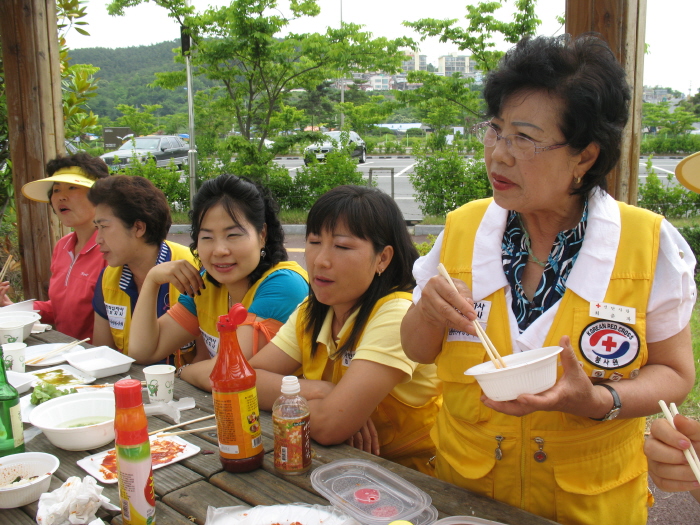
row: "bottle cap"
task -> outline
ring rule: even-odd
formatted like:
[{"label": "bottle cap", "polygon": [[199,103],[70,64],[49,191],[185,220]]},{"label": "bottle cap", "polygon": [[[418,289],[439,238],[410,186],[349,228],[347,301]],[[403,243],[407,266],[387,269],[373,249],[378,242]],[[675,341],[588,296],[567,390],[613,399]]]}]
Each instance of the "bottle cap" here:
[{"label": "bottle cap", "polygon": [[247,316],[247,311],[243,305],[239,303],[232,306],[227,315],[220,316],[217,325],[217,329],[220,333],[225,332],[231,332],[236,330],[240,324],[246,320]]},{"label": "bottle cap", "polygon": [[142,390],[141,381],[134,379],[121,379],[114,384],[114,388],[116,408],[132,408],[142,404]]},{"label": "bottle cap", "polygon": [[298,379],[296,376],[287,376],[283,377],[281,389],[282,394],[295,394],[300,392],[300,387]]}]

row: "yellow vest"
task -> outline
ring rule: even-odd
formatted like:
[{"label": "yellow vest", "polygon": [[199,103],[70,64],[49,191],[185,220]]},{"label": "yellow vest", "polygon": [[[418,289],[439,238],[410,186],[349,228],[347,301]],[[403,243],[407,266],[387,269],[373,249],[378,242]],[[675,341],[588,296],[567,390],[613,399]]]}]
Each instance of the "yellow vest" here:
[{"label": "yellow vest", "polygon": [[[411,406],[401,401],[390,393],[377,407],[370,417],[378,433],[380,444],[380,456],[384,458],[434,476],[433,469],[427,465],[435,452],[435,447],[429,435],[441,403],[441,396],[436,396],[423,406]],[[302,353],[302,369],[305,379],[321,380],[329,358],[327,348],[321,343],[317,343],[317,348],[313,358],[310,353],[315,343],[311,341],[312,333],[306,330],[303,312],[306,302],[301,305],[299,314],[297,318],[296,333]],[[345,359],[339,358],[334,361],[331,382],[337,384],[348,370],[349,363]],[[411,294],[406,292],[394,292],[379,300],[371,312],[368,321],[374,316],[382,305],[399,297],[411,301]],[[344,344],[352,330],[348,328],[339,343],[339,347]]]},{"label": "yellow vest", "polygon": [[[228,313],[230,307],[228,291],[225,286],[215,286],[210,284],[206,289],[201,290],[201,294],[194,297],[200,330],[203,338],[211,356],[217,355],[219,343],[219,333],[217,329],[217,323],[220,316]],[[293,261],[282,261],[268,270],[261,277],[246,293],[241,303],[247,310],[252,303],[257,290],[262,282],[275,271],[285,269],[294,271],[308,281],[308,274],[299,264]]]},{"label": "yellow vest", "polygon": [[[464,375],[465,370],[488,359],[483,348],[478,342],[448,339],[447,333],[437,360],[438,376],[444,383],[444,404],[432,435],[438,449],[437,476],[466,488],[564,524],[645,524],[648,502],[647,465],[643,450],[645,417],[602,422],[559,412],[537,412],[521,418],[506,415],[487,408],[480,400],[482,391],[473,377]],[[562,335],[568,335],[584,369],[592,378],[633,379],[647,360],[645,316],[654,276],[662,217],[618,202],[621,216],[621,237],[604,303],[636,308],[634,323],[616,323],[590,317],[589,303],[567,288],[545,341],[545,346],[556,346]],[[461,279],[471,288],[473,248],[477,230],[492,199],[471,202],[449,214],[445,228],[441,259],[451,276]],[[485,331],[501,354],[507,355],[513,352],[505,290],[501,289],[482,300],[491,304]],[[595,361],[614,345],[623,348],[628,350],[620,361]]]},{"label": "yellow vest", "polygon": [[[128,294],[119,287],[123,267],[111,267],[107,266],[104,271],[102,279],[102,290],[109,321],[111,333],[117,349],[128,355],[128,351],[130,324],[132,314],[131,309],[131,300]],[[194,258],[189,248],[166,240],[165,242],[171,252],[171,261],[185,259],[194,265]],[[169,285],[169,294],[167,300],[169,306],[175,303],[180,293],[173,285]]]}]

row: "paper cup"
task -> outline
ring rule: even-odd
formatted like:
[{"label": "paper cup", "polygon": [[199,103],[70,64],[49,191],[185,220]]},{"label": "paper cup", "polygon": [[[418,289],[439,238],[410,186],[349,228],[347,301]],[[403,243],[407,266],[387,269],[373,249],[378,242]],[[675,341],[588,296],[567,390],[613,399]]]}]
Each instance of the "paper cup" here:
[{"label": "paper cup", "polygon": [[176,368],[170,365],[153,365],[143,369],[145,376],[149,399],[151,403],[158,402],[162,402],[167,403],[173,399],[174,381],[174,375]]},{"label": "paper cup", "polygon": [[14,343],[23,341],[23,335],[24,329],[23,325],[18,325],[15,323],[0,323],[0,344]]},{"label": "paper cup", "polygon": [[21,373],[25,373],[25,351],[27,344],[19,342],[11,343],[2,344],[4,365],[5,365],[5,370],[10,370]]}]

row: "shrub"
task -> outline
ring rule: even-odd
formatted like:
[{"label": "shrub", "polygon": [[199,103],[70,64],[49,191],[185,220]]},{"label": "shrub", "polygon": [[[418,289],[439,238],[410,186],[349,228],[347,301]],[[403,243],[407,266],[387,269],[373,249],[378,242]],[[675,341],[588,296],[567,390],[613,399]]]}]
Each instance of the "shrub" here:
[{"label": "shrub", "polygon": [[177,171],[175,164],[171,161],[168,167],[158,168],[154,159],[150,157],[143,163],[135,162],[120,170],[120,174],[135,176],[140,176],[149,179],[159,189],[164,193],[172,209],[176,210],[189,209],[189,184],[185,175]]},{"label": "shrub", "polygon": [[416,198],[423,215],[445,215],[450,211],[472,200],[488,197],[492,192],[488,179],[482,153],[477,153],[473,159],[465,159],[453,148],[446,148],[437,155],[429,155],[424,149],[416,152],[416,163],[412,173],[409,178],[416,193]]},{"label": "shrub", "polygon": [[[691,248],[696,257],[700,256],[700,226],[696,225],[686,227],[678,228],[679,231]],[[696,265],[695,270],[695,281],[698,286],[700,286],[700,265]]]},{"label": "shrub", "polygon": [[428,235],[426,241],[422,243],[418,243],[414,242],[414,246],[415,246],[420,256],[427,255],[431,249],[437,237],[433,235]]},{"label": "shrub", "polygon": [[653,155],[650,155],[646,163],[647,177],[645,183],[639,186],[638,195],[638,206],[645,208],[670,218],[686,217],[700,209],[700,196],[673,182],[673,174],[668,175],[668,184],[664,185],[654,170],[652,163]]}]

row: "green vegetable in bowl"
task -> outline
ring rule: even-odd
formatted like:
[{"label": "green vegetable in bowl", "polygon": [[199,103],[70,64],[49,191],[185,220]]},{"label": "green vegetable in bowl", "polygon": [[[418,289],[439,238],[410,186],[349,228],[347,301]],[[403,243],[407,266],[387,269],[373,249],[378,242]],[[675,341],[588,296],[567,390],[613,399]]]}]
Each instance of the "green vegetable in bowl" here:
[{"label": "green vegetable in bowl", "polygon": [[49,383],[41,382],[35,386],[31,396],[30,402],[34,405],[38,405],[51,399],[72,393],[77,393],[77,390],[74,388],[63,390]]}]

